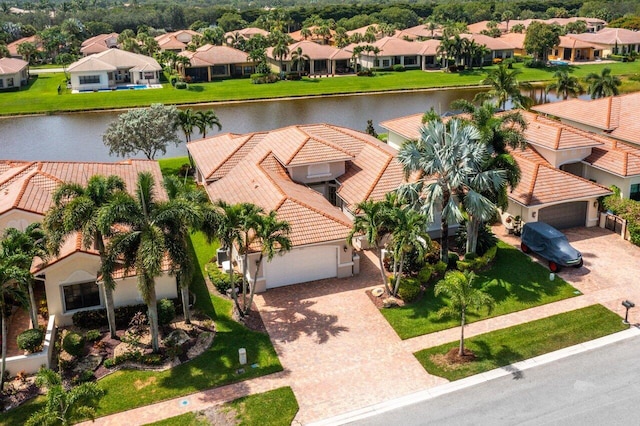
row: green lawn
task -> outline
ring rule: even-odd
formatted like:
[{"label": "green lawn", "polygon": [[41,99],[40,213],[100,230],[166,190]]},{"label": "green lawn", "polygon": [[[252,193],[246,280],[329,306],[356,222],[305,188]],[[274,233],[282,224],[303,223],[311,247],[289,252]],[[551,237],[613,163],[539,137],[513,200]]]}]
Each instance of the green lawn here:
[{"label": "green lawn", "polygon": [[[196,295],[196,308],[213,318],[216,325],[216,335],[212,347],[198,358],[165,372],[157,372],[121,370],[98,381],[99,386],[107,392],[102,399],[98,408],[98,416],[102,416],[219,386],[282,371],[282,367],[267,334],[251,331],[231,318],[232,302],[226,299],[210,295],[206,287],[202,273],[204,265],[212,259],[218,246],[217,241],[210,245],[201,233],[191,235],[192,250],[199,266],[192,285],[192,290]],[[0,419],[0,425],[12,425],[23,424],[30,414],[41,406],[45,399],[39,398],[34,401],[2,415]],[[239,374],[235,372],[240,366],[238,360],[238,350],[241,346],[246,348],[249,365],[256,364],[256,368],[246,368],[245,373]],[[162,163],[170,169],[174,161],[169,160]],[[175,164],[179,163],[184,159],[176,159]]]},{"label": "green lawn", "polygon": [[[5,92],[0,97],[0,115],[46,113],[100,109],[126,108],[140,106],[147,106],[153,103],[176,104],[188,104],[236,100],[265,99],[292,96],[307,96],[395,90],[404,90],[478,85],[491,67],[485,69],[456,73],[414,71],[398,72],[379,72],[373,77],[363,77],[351,76],[335,78],[310,79],[305,78],[300,81],[283,81],[273,84],[254,85],[247,79],[231,79],[209,83],[191,84],[188,90],[178,90],[166,83],[162,89],[73,94],[65,88],[59,96],[57,89],[59,85],[65,86],[64,81],[65,77],[63,73],[43,74],[37,77],[28,87],[16,92]],[[613,73],[619,75],[629,75],[639,72],[637,63],[621,63],[584,65],[569,67],[571,72],[578,77],[583,77],[592,72],[598,72],[605,67],[611,68]],[[516,68],[522,69],[521,81],[542,81],[552,79],[553,68],[545,69],[522,68],[521,64],[516,64]]]},{"label": "green lawn", "polygon": [[[495,299],[496,305],[490,316],[484,309],[478,313],[467,313],[467,321],[472,322],[529,308],[572,297],[578,294],[575,289],[556,274],[555,281],[549,281],[549,270],[533,261],[530,257],[504,242],[499,242],[496,258],[491,268],[479,274],[475,281],[476,286],[480,286]],[[417,336],[427,334],[460,325],[459,319],[446,318],[440,320],[435,313],[448,302],[445,296],[435,297],[432,285],[420,300],[404,307],[380,310],[383,315],[402,339],[406,339]]]},{"label": "green lawn", "polygon": [[[251,395],[235,400],[220,407],[223,410],[230,408],[236,411],[238,424],[249,426],[287,426],[291,424],[298,410],[298,405],[294,394],[290,387],[285,387],[259,394]],[[154,426],[205,426],[211,424],[199,413],[188,413],[150,424]]]},{"label": "green lawn", "polygon": [[472,351],[478,359],[469,363],[452,367],[440,361],[450,349],[459,346],[459,341],[416,352],[415,356],[428,372],[452,381],[491,370],[500,367],[594,339],[626,329],[619,316],[599,304],[588,307],[484,334],[465,340],[465,347]]}]

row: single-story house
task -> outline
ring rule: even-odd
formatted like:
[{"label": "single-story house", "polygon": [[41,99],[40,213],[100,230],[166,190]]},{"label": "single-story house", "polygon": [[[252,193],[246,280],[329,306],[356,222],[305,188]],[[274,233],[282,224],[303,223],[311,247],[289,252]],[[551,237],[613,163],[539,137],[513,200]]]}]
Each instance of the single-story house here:
[{"label": "single-story house", "polygon": [[28,66],[28,62],[21,59],[11,58],[0,58],[0,90],[4,90],[18,88],[28,83],[29,75]]},{"label": "single-story house", "polygon": [[273,53],[273,46],[266,49],[267,60],[269,64],[277,72],[292,72],[297,70],[292,60],[292,55],[299,48],[308,58],[304,65],[304,71],[310,75],[324,75],[343,74],[351,71],[350,63],[352,56],[350,52],[327,45],[320,44],[310,41],[303,40],[292,44],[288,47],[290,52],[283,58],[275,57]]},{"label": "single-story house", "polygon": [[430,30],[426,24],[420,24],[413,27],[407,28],[396,33],[395,37],[407,40],[426,40],[431,39],[442,38],[442,27],[439,26],[433,30]]},{"label": "single-story house", "polygon": [[26,37],[21,38],[10,43],[6,46],[9,51],[10,57],[20,59],[24,59],[22,55],[18,51],[18,47],[19,45],[27,42],[35,45],[38,52],[44,52],[42,41],[36,34],[32,36]]},{"label": "single-story house", "polygon": [[80,50],[83,56],[86,56],[102,52],[109,49],[118,47],[118,40],[119,34],[114,32],[109,34],[100,34],[90,38],[82,42]]},{"label": "single-story house", "polygon": [[190,65],[180,70],[184,77],[189,77],[194,81],[211,81],[216,78],[249,76],[255,72],[256,63],[248,59],[248,54],[240,50],[227,46],[218,46],[207,44],[200,47],[195,51],[185,51],[178,54],[184,56],[190,59]]},{"label": "single-story house", "polygon": [[[156,161],[132,160],[116,163],[60,162],[35,162],[2,160],[0,164],[0,233],[10,227],[23,230],[31,223],[40,222],[52,204],[52,194],[61,183],[70,182],[85,185],[91,176],[98,175],[108,176],[116,175],[124,179],[128,192],[135,193],[138,172],[150,172],[154,176],[159,199],[167,199],[162,184],[162,174]],[[73,314],[78,311],[104,307],[104,295],[97,283],[100,267],[99,255],[95,249],[83,247],[80,235],[71,235],[63,245],[58,256],[45,262],[36,260],[31,268],[36,280],[36,285],[45,291],[49,314],[54,314],[58,325],[71,325]],[[120,267],[115,274],[117,285],[114,295],[115,307],[143,303],[137,288],[137,278]],[[175,298],[178,294],[176,279],[166,272],[155,281],[158,298]],[[169,265],[165,264],[165,271],[169,271]]]},{"label": "single-story house", "polygon": [[498,38],[494,38],[483,34],[460,34],[460,38],[465,38],[476,43],[476,44],[485,46],[489,51],[483,59],[483,62],[490,63],[495,59],[507,59],[513,57],[515,49],[513,45]]},{"label": "single-story house", "polygon": [[305,41],[309,40],[318,44],[329,45],[333,44],[333,39],[335,36],[335,31],[330,28],[328,36],[321,36],[316,33],[319,27],[317,26],[310,26],[307,28],[311,33],[311,35],[306,37],[302,35],[302,30],[295,31],[288,34],[295,41]]},{"label": "single-story house", "polygon": [[236,36],[242,37],[248,40],[258,35],[265,37],[269,37],[270,32],[263,29],[255,27],[249,27],[240,29],[228,32],[224,34],[225,42],[231,37],[238,37]]},{"label": "single-story house", "polygon": [[[243,134],[224,134],[187,143],[188,151],[195,164],[197,182],[204,186],[211,200],[223,200],[229,203],[252,202],[267,211],[276,211],[279,219],[287,221],[290,226],[291,251],[276,257],[270,262],[263,260],[257,282],[259,291],[281,286],[334,277],[348,277],[359,273],[359,257],[346,241],[358,203],[368,199],[381,200],[404,180],[400,163],[396,161],[396,150],[369,135],[346,128],[324,124],[291,126],[266,132]],[[248,269],[251,279],[255,276],[258,253],[251,253]],[[241,271],[242,257],[234,259]]]},{"label": "single-story house", "polygon": [[[520,216],[524,222],[543,221],[562,229],[577,226],[596,226],[598,222],[598,198],[612,193],[609,189],[584,177],[576,175],[562,169],[564,165],[580,161],[591,154],[591,149],[601,145],[587,133],[529,113],[523,112],[528,124],[525,136],[529,144],[526,150],[513,150],[512,154],[520,167],[522,175],[519,185],[509,193],[509,204],[507,213],[513,216]],[[420,135],[419,131],[422,125],[422,113],[382,122],[381,126],[389,130],[389,143],[393,146],[401,146],[404,141],[418,139]]]},{"label": "single-story house", "polygon": [[586,61],[592,61],[601,56],[601,49],[595,45],[578,39],[571,36],[560,36],[560,43],[551,49],[551,54],[549,55],[549,59],[556,60],[560,60],[573,62]]},{"label": "single-story house", "polygon": [[594,33],[570,34],[567,36],[595,46],[601,51],[601,57],[605,58],[609,55],[614,54],[626,55],[632,52],[640,53],[640,32],[621,28],[604,28]]},{"label": "single-story house", "polygon": [[[581,17],[571,17],[567,18],[534,19],[519,20],[515,19],[507,21],[497,22],[497,28],[503,33],[509,33],[515,25],[523,25],[525,29],[533,22],[540,22],[549,25],[554,25],[565,26],[570,23],[581,21],[585,22],[587,28],[587,32],[596,32],[602,29],[607,23],[603,20],[595,18]],[[486,21],[486,20],[467,25],[467,30],[472,33],[478,34],[489,29],[488,25],[490,21]]]},{"label": "single-story house", "polygon": [[437,50],[440,43],[438,40],[429,40],[422,42],[413,42],[394,37],[384,37],[373,43],[369,43],[351,44],[343,49],[353,55],[354,50],[359,46],[369,46],[379,49],[379,53],[367,50],[363,50],[359,56],[358,60],[361,67],[368,68],[379,68],[384,69],[391,68],[395,65],[400,65],[406,68],[413,69],[424,69],[437,65]]},{"label": "single-story house", "polygon": [[155,37],[161,51],[172,51],[178,53],[186,50],[187,45],[192,41],[193,37],[201,34],[195,31],[186,29],[188,30],[181,30],[174,32],[163,34]]},{"label": "single-story house", "polygon": [[109,49],[102,52],[85,57],[71,64],[68,68],[70,78],[71,90],[88,91],[113,88],[120,84],[156,84],[160,83],[161,66],[154,58],[118,49]]}]

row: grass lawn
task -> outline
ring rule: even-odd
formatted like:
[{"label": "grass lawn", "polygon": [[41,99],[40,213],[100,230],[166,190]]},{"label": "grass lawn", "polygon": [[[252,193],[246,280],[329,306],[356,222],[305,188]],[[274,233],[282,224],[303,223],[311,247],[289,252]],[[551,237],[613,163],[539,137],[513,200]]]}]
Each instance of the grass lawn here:
[{"label": "grass lawn", "polygon": [[[298,405],[294,394],[290,387],[283,387],[264,393],[252,395],[235,400],[220,407],[222,410],[229,409],[235,410],[237,414],[237,420],[239,425],[282,426],[287,426],[291,424],[298,410]],[[154,426],[206,426],[210,424],[200,413],[187,413],[182,415],[174,417],[150,424]]]},{"label": "grass lawn", "polygon": [[[548,269],[532,261],[532,259],[515,248],[503,242],[499,242],[497,255],[493,265],[489,270],[479,273],[475,282],[476,286],[480,286],[495,299],[496,305],[490,316],[484,309],[477,313],[467,313],[467,322],[472,322],[529,308],[572,297],[578,294],[575,289],[556,274],[555,281],[550,281]],[[435,297],[431,285],[420,300],[400,308],[382,309],[382,314],[402,339],[407,339],[460,325],[459,319],[445,318],[439,319],[435,313],[448,302],[445,296]]]},{"label": "grass lawn", "polygon": [[[100,109],[126,108],[140,106],[147,106],[153,103],[176,104],[187,104],[236,100],[265,99],[292,96],[307,96],[395,90],[404,90],[478,85],[491,67],[458,73],[426,72],[416,70],[403,72],[379,72],[373,77],[350,76],[334,78],[303,79],[299,81],[283,81],[273,84],[254,85],[247,79],[232,79],[206,83],[191,84],[188,90],[178,90],[167,84],[161,89],[73,94],[65,88],[59,96],[57,89],[59,85],[65,86],[63,73],[42,74],[36,78],[25,88],[19,91],[3,93],[0,97],[0,115],[61,112]],[[600,72],[601,68],[609,67],[616,75],[630,75],[638,72],[637,63],[620,63],[584,65],[568,67],[574,76],[583,77],[592,72]],[[523,68],[521,64],[516,64],[515,68],[521,69],[522,73],[519,78],[523,81],[543,81],[552,79],[554,68],[542,69]]]},{"label": "grass lawn", "polygon": [[556,315],[550,317],[465,339],[465,347],[473,352],[476,357],[475,361],[453,367],[443,362],[443,357],[450,349],[459,346],[459,341],[416,352],[415,356],[428,372],[452,381],[480,373],[584,342],[627,329],[619,316],[601,305],[593,305],[581,309]]},{"label": "grass lawn", "polygon": [[[192,290],[196,295],[196,308],[213,318],[216,325],[216,335],[212,347],[198,358],[165,372],[158,372],[123,370],[116,372],[98,381],[99,386],[107,392],[102,399],[98,408],[98,417],[215,387],[281,371],[282,367],[267,334],[250,331],[231,318],[232,302],[209,294],[202,273],[204,265],[212,259],[218,246],[217,241],[210,245],[202,234],[196,233],[191,236],[193,252],[199,266],[195,275]],[[44,399],[41,397],[0,416],[0,425],[14,425],[23,424],[30,414],[42,406]],[[238,360],[238,350],[241,346],[247,349],[248,364],[258,364],[258,368],[248,368],[244,374],[238,374],[234,371],[240,367]],[[172,165],[184,163],[184,158],[164,160],[160,165],[168,167],[162,171],[170,170]]]}]

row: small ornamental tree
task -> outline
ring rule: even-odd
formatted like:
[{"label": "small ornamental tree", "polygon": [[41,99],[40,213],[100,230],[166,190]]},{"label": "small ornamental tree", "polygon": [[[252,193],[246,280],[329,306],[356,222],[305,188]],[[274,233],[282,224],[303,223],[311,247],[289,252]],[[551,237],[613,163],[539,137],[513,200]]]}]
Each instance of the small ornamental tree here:
[{"label": "small ornamental tree", "polygon": [[176,124],[178,117],[178,110],[173,106],[165,106],[161,104],[152,104],[149,108],[134,109],[120,115],[117,120],[111,123],[103,136],[103,142],[109,149],[110,153],[123,157],[133,156],[140,152],[144,154],[147,159],[153,160],[158,153],[165,154],[168,144],[172,143],[177,146],[180,141],[176,134]]}]

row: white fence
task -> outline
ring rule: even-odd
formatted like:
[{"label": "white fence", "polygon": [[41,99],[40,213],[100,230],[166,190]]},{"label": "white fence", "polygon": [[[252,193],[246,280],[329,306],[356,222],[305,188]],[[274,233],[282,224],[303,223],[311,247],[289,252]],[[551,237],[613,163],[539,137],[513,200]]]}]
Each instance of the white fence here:
[{"label": "white fence", "polygon": [[6,359],[6,368],[9,372],[10,376],[14,376],[18,373],[23,371],[28,374],[32,374],[37,373],[41,366],[50,367],[52,359],[55,340],[55,334],[56,330],[55,323],[55,315],[51,315],[48,322],[42,350],[39,352],[26,355],[21,355],[10,357]]}]

